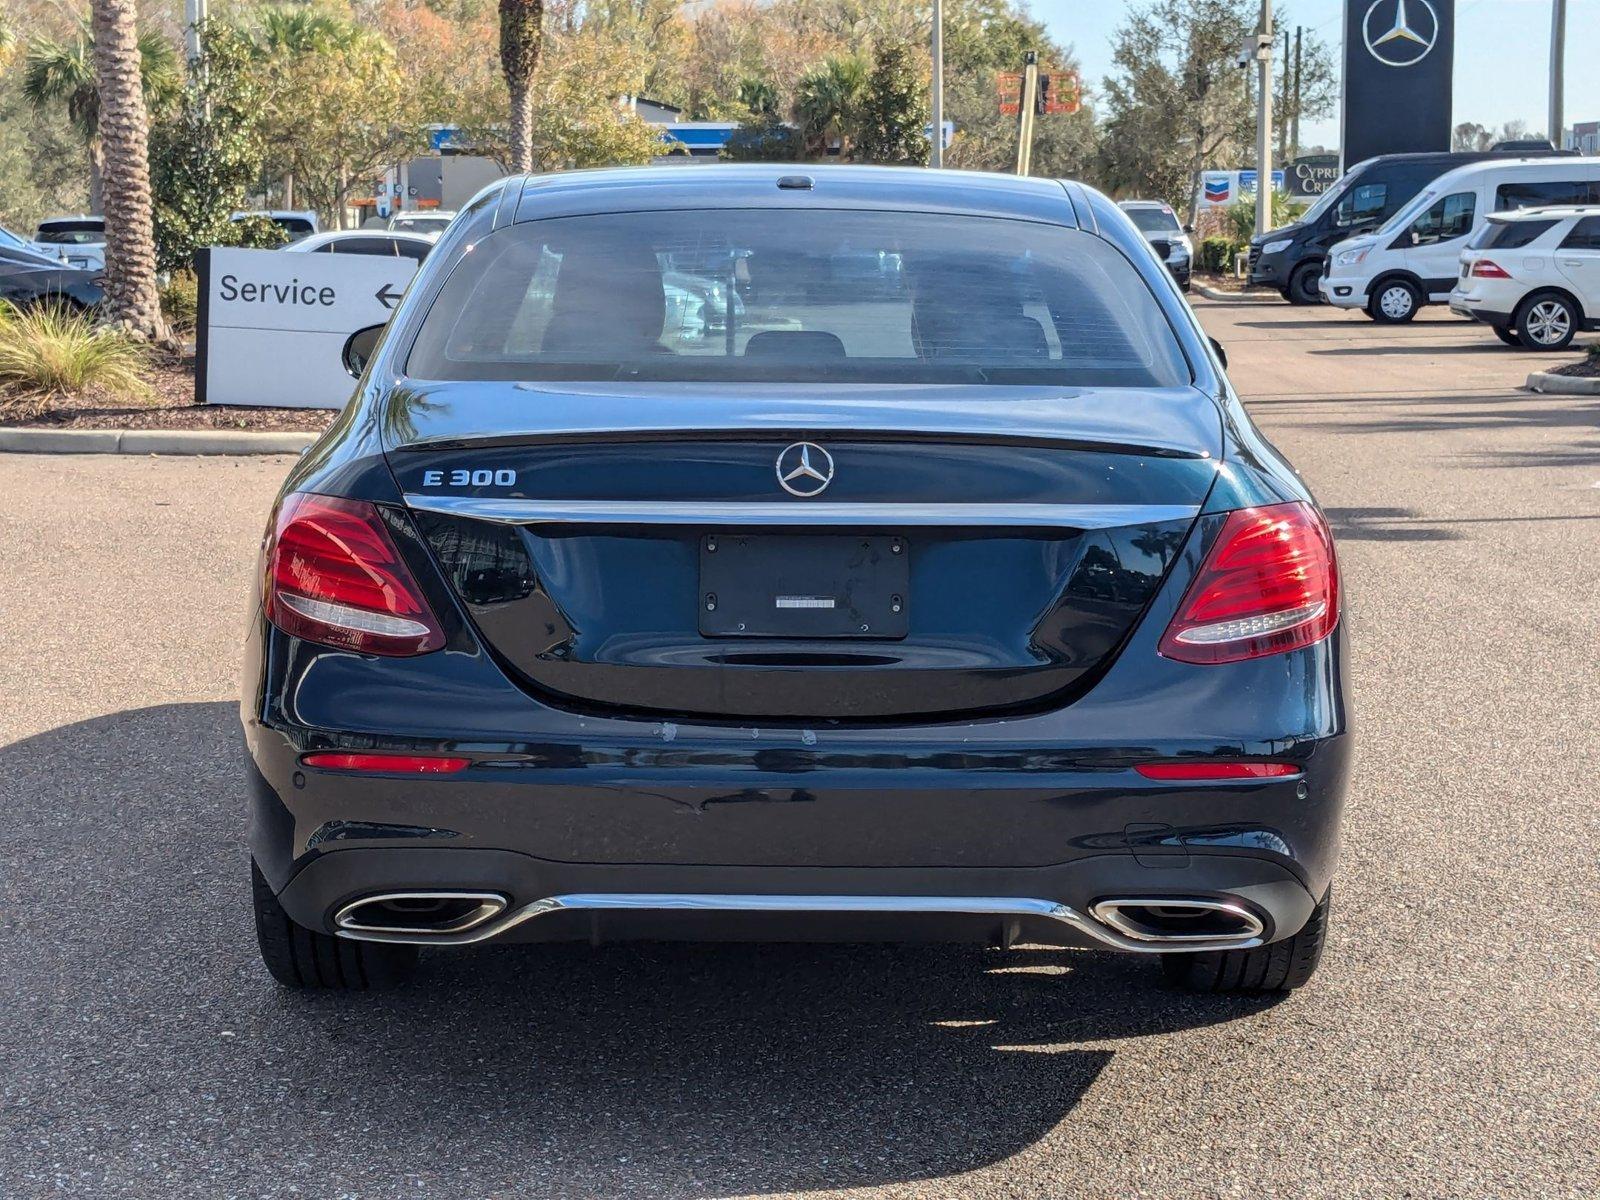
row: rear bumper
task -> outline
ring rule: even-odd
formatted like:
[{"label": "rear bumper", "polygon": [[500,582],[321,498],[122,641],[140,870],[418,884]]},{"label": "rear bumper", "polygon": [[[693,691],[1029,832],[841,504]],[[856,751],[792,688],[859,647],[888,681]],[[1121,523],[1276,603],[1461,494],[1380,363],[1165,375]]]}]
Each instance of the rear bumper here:
[{"label": "rear bumper", "polygon": [[[1109,854],[1033,869],[663,867],[552,863],[509,851],[431,848],[350,849],[322,856],[298,872],[279,896],[287,913],[302,926],[360,940],[458,946],[488,941],[743,940],[816,941],[923,940],[1080,945],[1152,953],[1262,944],[1293,935],[1309,917],[1316,901],[1301,879],[1281,865],[1261,860],[1212,855],[1188,856],[1182,867],[1141,866],[1131,854]],[[346,906],[367,896],[442,890],[482,893],[505,901],[469,928],[448,934],[352,932],[335,919]],[[1224,939],[1160,941],[1121,919],[1106,900],[1163,900],[1226,904],[1247,923]]]}]

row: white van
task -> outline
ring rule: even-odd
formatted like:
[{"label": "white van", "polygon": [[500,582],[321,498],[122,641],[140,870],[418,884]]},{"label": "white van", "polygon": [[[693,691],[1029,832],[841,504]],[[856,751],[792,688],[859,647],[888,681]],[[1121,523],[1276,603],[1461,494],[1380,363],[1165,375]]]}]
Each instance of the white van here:
[{"label": "white van", "polygon": [[1491,213],[1540,206],[1600,203],[1600,157],[1548,157],[1477,162],[1443,173],[1374,232],[1338,242],[1330,250],[1318,290],[1326,301],[1340,308],[1363,308],[1374,320],[1389,323],[1409,321],[1424,304],[1447,302],[1457,279],[1459,256],[1473,234],[1483,228]]}]

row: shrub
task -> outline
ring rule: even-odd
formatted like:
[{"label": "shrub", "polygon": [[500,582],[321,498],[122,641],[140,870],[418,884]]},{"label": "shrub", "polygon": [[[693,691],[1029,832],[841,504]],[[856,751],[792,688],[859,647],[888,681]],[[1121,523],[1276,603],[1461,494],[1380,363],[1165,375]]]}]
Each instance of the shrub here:
[{"label": "shrub", "polygon": [[1199,248],[1199,269],[1204,272],[1217,273],[1224,273],[1230,269],[1235,245],[1232,239],[1220,235],[1203,238]]},{"label": "shrub", "polygon": [[286,245],[289,239],[283,228],[266,216],[255,215],[242,217],[238,220],[229,222],[212,243],[216,245],[264,249],[273,249]]},{"label": "shrub", "polygon": [[51,399],[77,395],[92,389],[126,400],[146,400],[152,395],[144,373],[148,361],[145,349],[121,333],[96,328],[89,317],[56,305],[19,310],[0,304],[0,396],[12,401]]},{"label": "shrub", "polygon": [[167,284],[160,291],[161,308],[170,327],[187,331],[194,329],[197,320],[198,302],[198,280],[193,271],[183,270],[174,273]]}]

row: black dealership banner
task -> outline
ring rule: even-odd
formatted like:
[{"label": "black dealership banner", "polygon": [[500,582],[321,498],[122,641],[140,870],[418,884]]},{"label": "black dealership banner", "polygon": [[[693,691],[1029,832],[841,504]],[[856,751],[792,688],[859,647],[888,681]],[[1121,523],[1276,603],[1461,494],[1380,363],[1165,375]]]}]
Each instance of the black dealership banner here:
[{"label": "black dealership banner", "polygon": [[1455,0],[1346,0],[1344,50],[1343,161],[1346,168],[1375,155],[1408,152],[1449,151],[1451,134]]}]

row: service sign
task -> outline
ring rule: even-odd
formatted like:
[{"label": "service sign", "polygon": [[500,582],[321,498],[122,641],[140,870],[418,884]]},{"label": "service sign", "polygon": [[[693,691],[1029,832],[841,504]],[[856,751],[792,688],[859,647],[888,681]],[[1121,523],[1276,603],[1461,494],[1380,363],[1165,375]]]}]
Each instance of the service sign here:
[{"label": "service sign", "polygon": [[341,363],[343,348],[352,332],[387,321],[419,264],[410,258],[211,247],[199,255],[200,294],[197,336],[197,391],[202,402],[276,407],[341,408],[352,393],[353,382]]}]

